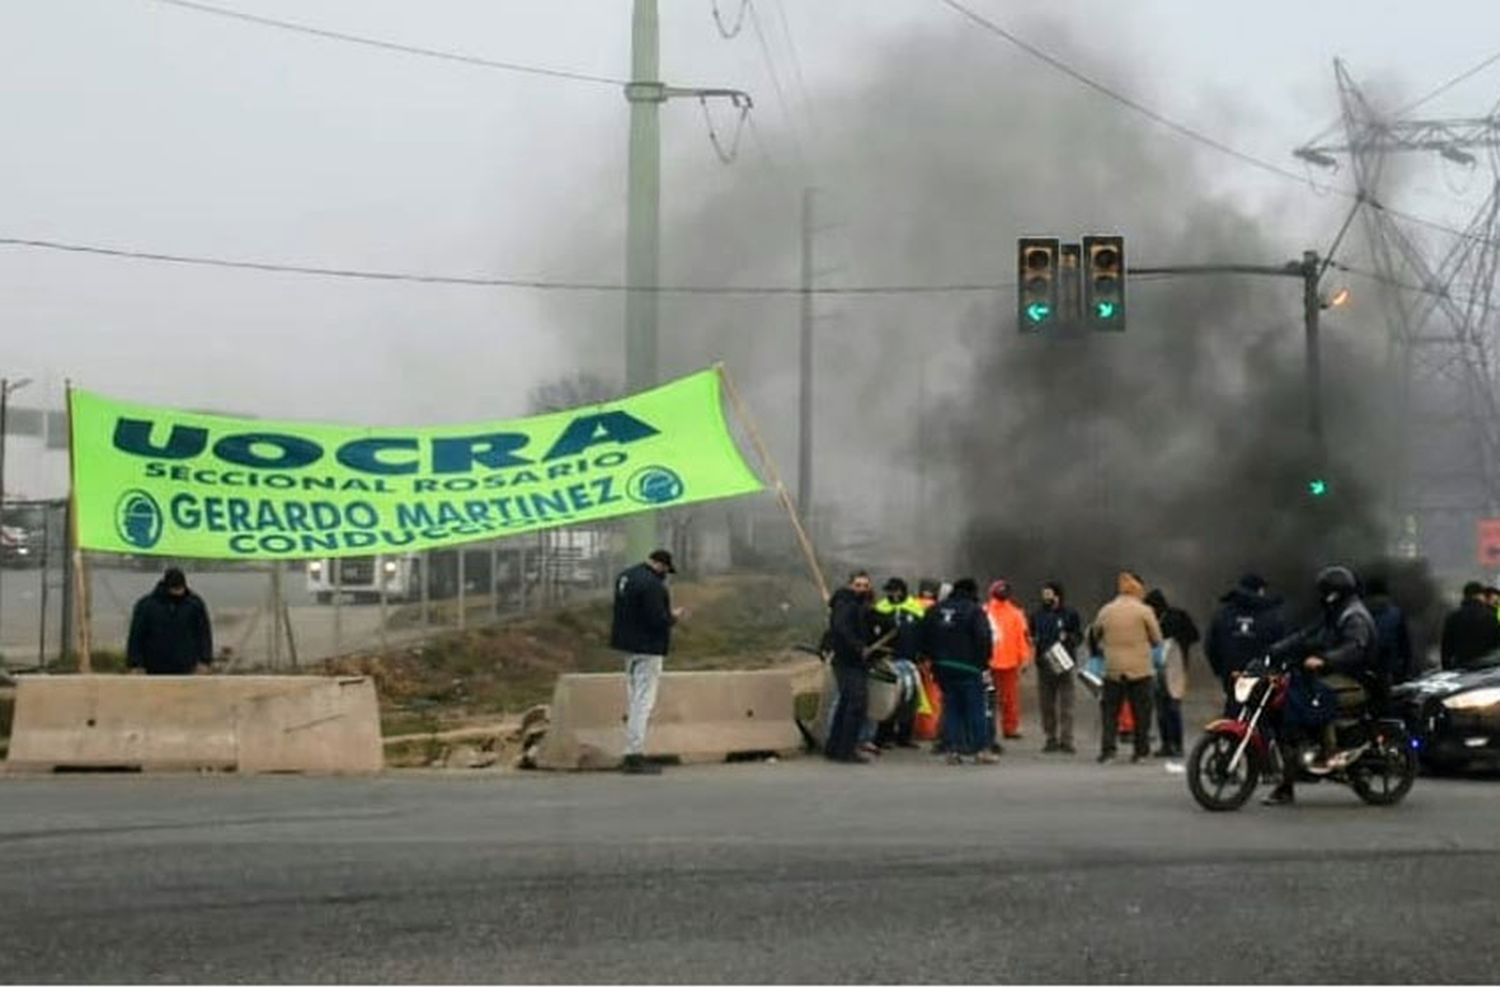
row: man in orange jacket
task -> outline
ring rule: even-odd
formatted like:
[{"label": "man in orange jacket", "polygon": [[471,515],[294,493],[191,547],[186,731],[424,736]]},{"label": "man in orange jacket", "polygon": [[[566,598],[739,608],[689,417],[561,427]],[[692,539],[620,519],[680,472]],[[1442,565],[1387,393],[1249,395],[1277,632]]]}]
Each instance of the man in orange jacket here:
[{"label": "man in orange jacket", "polygon": [[994,642],[990,666],[997,690],[996,715],[1006,739],[1019,739],[1021,718],[1019,681],[1021,672],[1033,659],[1034,651],[1026,613],[1013,601],[1009,582],[1000,578],[992,584],[986,609],[991,625]]}]

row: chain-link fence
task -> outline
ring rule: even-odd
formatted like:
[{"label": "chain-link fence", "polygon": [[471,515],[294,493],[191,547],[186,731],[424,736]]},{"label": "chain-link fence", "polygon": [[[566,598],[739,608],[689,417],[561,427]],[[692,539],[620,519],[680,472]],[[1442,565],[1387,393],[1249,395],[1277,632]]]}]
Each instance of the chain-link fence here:
[{"label": "chain-link fence", "polygon": [[63,641],[67,632],[65,616],[70,578],[67,548],[67,503],[59,501],[5,501],[0,511],[0,660],[11,669],[32,669],[48,665],[62,655]]},{"label": "chain-link fence", "polygon": [[[446,631],[480,626],[608,591],[617,539],[612,525],[546,531],[453,549],[394,555],[277,563],[244,563],[88,554],[84,560],[89,579],[88,608],[95,668],[122,665],[131,614],[136,600],[152,591],[166,566],[179,565],[211,611],[217,657],[225,669],[289,670],[337,655],[382,649]],[[67,506],[65,502],[10,502],[5,507],[4,569],[0,573],[0,655],[9,671],[72,668],[76,639],[72,561],[67,550]]]},{"label": "chain-link fence", "polygon": [[[551,530],[430,552],[279,563],[246,563],[87,554],[89,627],[95,670],[121,667],[134,603],[153,590],[165,566],[180,566],[211,612],[217,657],[227,670],[292,670],[335,656],[403,646],[446,631],[473,628],[608,594],[613,573],[626,562],[619,555],[624,539],[618,523]],[[65,501],[7,503],[0,584],[0,655],[9,671],[76,669],[75,583],[68,543],[68,509]],[[803,572],[791,531],[776,505],[764,502],[720,508],[682,509],[662,514],[662,538],[689,578],[732,569]]]}]

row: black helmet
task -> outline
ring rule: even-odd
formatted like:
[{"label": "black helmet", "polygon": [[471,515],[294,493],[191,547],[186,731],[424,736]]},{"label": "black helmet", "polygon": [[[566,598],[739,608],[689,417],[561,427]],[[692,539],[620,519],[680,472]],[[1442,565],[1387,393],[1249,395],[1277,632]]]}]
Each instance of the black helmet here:
[{"label": "black helmet", "polygon": [[1320,600],[1327,606],[1333,607],[1343,603],[1359,593],[1359,582],[1352,570],[1343,566],[1329,566],[1320,571],[1316,579],[1316,587]]}]

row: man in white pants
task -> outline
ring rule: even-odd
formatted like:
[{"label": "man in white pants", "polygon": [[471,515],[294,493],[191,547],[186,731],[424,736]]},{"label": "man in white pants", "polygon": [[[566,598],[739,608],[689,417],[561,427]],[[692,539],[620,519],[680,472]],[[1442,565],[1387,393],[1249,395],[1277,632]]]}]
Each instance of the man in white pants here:
[{"label": "man in white pants", "polygon": [[621,770],[630,774],[660,774],[660,765],[645,760],[645,743],[649,719],[656,702],[658,681],[669,646],[672,627],[683,612],[671,606],[666,576],[676,572],[671,554],[660,548],[650,554],[647,560],[622,572],[615,581],[611,648],[626,653],[628,704],[625,752]]}]

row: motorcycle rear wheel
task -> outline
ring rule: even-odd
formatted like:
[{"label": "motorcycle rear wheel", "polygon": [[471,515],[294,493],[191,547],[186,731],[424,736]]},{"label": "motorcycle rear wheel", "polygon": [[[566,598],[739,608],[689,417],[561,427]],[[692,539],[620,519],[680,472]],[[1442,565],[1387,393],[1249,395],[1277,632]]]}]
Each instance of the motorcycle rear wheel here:
[{"label": "motorcycle rear wheel", "polygon": [[1375,751],[1362,758],[1350,770],[1349,783],[1361,800],[1370,805],[1391,806],[1401,802],[1412,789],[1419,770],[1418,756],[1404,737],[1382,740]]},{"label": "motorcycle rear wheel", "polygon": [[1262,767],[1254,749],[1248,748],[1232,776],[1227,770],[1241,739],[1225,733],[1208,733],[1199,738],[1189,755],[1186,774],[1190,791],[1196,802],[1210,812],[1225,812],[1237,810],[1247,802],[1259,783]]}]

